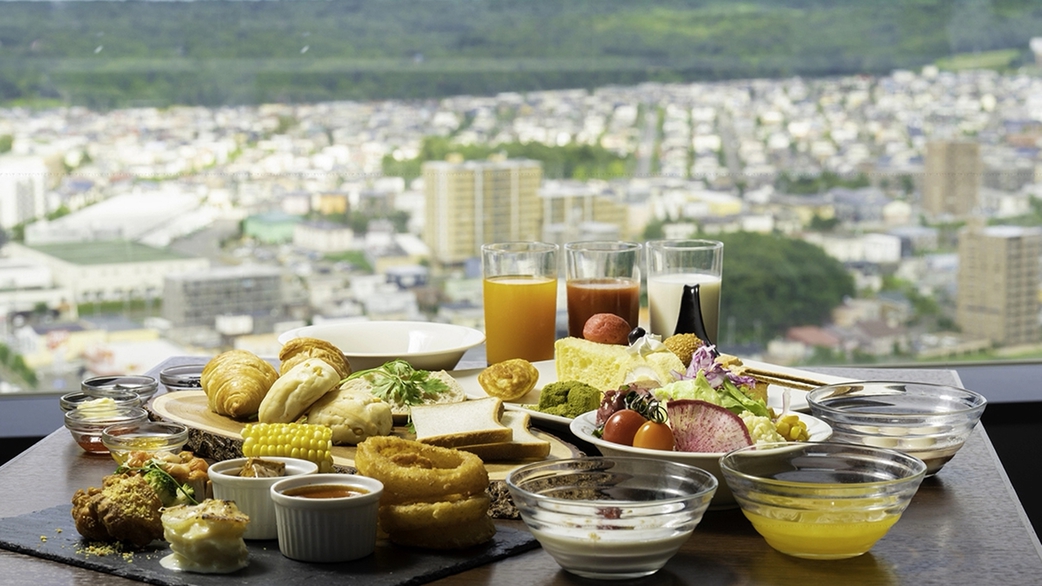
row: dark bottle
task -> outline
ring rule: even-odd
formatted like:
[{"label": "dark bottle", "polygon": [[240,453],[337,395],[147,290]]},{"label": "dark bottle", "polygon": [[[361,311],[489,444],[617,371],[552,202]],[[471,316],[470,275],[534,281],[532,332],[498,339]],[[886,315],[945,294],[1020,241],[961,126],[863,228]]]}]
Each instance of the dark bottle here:
[{"label": "dark bottle", "polygon": [[[695,335],[707,345],[712,345],[713,341],[709,339],[705,327],[700,305],[699,283],[692,285],[684,285],[677,322],[674,335],[690,333]],[[714,346],[714,355],[719,355]]]}]

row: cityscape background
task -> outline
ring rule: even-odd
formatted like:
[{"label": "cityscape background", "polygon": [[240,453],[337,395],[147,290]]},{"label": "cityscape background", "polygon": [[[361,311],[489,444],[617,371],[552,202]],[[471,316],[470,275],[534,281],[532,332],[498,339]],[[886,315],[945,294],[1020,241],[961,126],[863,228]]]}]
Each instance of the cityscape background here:
[{"label": "cityscape background", "polygon": [[[1031,40],[1010,51],[985,52],[879,73],[761,77],[699,81],[644,80],[567,88],[399,98],[222,105],[147,105],[110,107],[10,100],[0,110],[0,315],[0,392],[52,392],[75,388],[86,375],[145,372],[170,355],[208,355],[230,347],[277,355],[277,334],[299,325],[337,320],[434,320],[483,327],[478,247],[488,241],[682,238],[697,235],[726,241],[720,347],[738,355],[784,364],[945,362],[1040,356],[1040,259],[1042,255],[1042,40]],[[765,252],[789,251],[795,261],[775,262]]]}]

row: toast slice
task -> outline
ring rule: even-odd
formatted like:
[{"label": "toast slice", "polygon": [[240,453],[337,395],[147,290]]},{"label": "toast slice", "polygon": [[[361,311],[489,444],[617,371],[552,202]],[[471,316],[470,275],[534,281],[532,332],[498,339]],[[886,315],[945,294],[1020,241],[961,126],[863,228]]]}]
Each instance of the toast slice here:
[{"label": "toast slice", "polygon": [[457,449],[473,453],[481,458],[484,462],[495,461],[509,461],[539,459],[545,458],[550,452],[551,446],[549,442],[541,439],[535,435],[529,430],[530,418],[529,414],[518,411],[505,411],[502,415],[500,422],[513,430],[513,439],[508,442],[503,442],[462,446]]},{"label": "toast slice", "polygon": [[513,439],[513,430],[500,422],[504,410],[502,401],[494,396],[480,399],[447,404],[417,405],[412,407],[411,416],[418,441],[432,445],[451,448],[470,445],[509,442]]}]

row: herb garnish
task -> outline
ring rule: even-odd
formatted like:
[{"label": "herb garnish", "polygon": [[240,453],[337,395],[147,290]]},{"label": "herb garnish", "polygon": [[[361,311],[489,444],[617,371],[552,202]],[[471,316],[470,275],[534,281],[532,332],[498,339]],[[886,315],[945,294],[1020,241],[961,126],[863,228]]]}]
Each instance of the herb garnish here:
[{"label": "herb garnish", "polygon": [[372,385],[372,394],[392,404],[409,406],[423,403],[425,397],[436,395],[449,390],[448,384],[439,379],[431,377],[429,371],[414,369],[407,361],[400,359],[396,359],[377,367],[352,373],[341,382],[346,382],[356,378],[365,377]]}]

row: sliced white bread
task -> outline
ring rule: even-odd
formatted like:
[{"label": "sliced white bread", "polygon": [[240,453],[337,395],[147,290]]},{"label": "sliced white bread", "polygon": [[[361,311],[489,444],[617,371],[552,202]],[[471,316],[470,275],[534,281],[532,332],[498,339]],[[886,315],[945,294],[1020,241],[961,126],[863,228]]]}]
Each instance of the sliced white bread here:
[{"label": "sliced white bread", "polygon": [[508,442],[513,439],[513,429],[502,424],[500,420],[503,413],[503,405],[500,399],[492,397],[454,403],[427,405],[416,405],[411,408],[411,417],[418,441],[432,445],[453,448],[469,445]]},{"label": "sliced white bread", "polygon": [[535,435],[529,430],[530,420],[529,414],[518,411],[505,411],[501,417],[501,422],[513,430],[513,437],[512,441],[462,446],[457,449],[473,453],[481,458],[484,462],[525,460],[545,458],[550,452],[551,446],[549,442],[541,439]]}]

